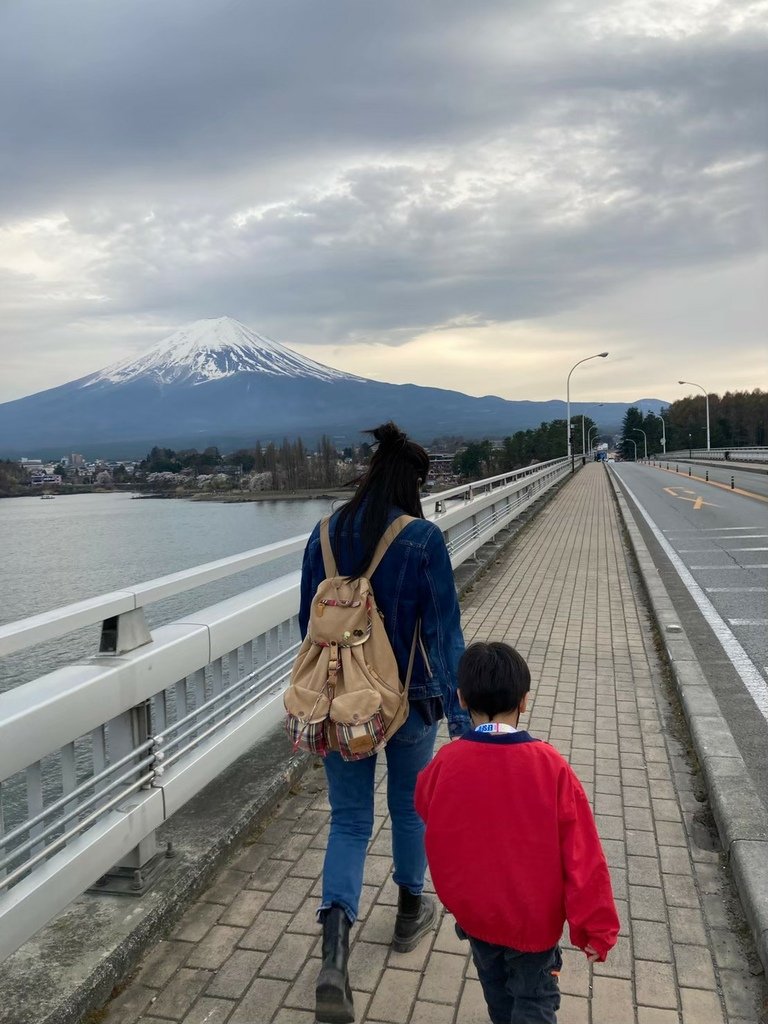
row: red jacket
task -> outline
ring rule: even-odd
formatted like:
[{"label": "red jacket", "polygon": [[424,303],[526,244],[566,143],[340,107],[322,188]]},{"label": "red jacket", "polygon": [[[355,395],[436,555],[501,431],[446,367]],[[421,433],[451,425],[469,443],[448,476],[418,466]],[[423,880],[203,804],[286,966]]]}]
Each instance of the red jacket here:
[{"label": "red jacket", "polygon": [[483,941],[530,952],[542,951],[558,944],[567,918],[572,945],[583,948],[590,943],[603,961],[615,942],[620,929],[609,874],[589,803],[580,782],[564,758],[551,745],[534,739],[525,731],[498,734],[471,732],[442,748],[418,778],[415,793],[415,808],[426,824],[426,849],[431,875],[439,898],[468,934]]}]

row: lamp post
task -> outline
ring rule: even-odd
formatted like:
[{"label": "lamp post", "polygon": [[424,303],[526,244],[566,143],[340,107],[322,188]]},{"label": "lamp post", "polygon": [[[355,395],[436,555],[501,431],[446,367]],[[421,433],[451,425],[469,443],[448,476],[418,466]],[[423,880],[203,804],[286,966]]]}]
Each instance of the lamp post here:
[{"label": "lamp post", "polygon": [[[592,440],[591,436],[592,432],[597,430],[600,428],[596,425],[594,425],[589,428],[587,440],[588,447],[591,454],[592,446]],[[597,434],[595,439],[597,439]]]},{"label": "lamp post", "polygon": [[644,440],[644,457],[646,461],[648,459],[647,436],[645,431],[641,428],[633,428],[633,432],[639,432],[643,434]]},{"label": "lamp post", "polygon": [[580,360],[573,366],[569,372],[567,379],[567,455],[570,458],[572,473],[575,469],[573,448],[571,436],[570,395],[570,379],[572,374],[576,367],[587,361],[596,358],[606,358],[609,352],[602,352]]},{"label": "lamp post", "polygon": [[662,428],[662,436],[661,441],[663,450],[663,454],[666,455],[666,437],[665,422],[660,412],[657,417],[661,420]]},{"label": "lamp post", "polygon": [[629,441],[633,444],[635,451],[635,461],[637,461],[637,444],[634,440],[630,438],[626,438],[624,439]]},{"label": "lamp post", "polygon": [[693,386],[699,388],[703,393],[705,397],[706,407],[706,444],[707,450],[709,453],[711,447],[710,442],[710,426],[709,403],[709,398],[707,390],[702,385],[690,382],[680,380],[677,384]]}]

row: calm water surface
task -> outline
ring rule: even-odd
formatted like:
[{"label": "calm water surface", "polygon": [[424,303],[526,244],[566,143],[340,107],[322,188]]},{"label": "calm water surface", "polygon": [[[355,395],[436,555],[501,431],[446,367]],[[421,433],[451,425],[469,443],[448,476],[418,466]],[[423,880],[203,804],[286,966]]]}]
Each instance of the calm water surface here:
[{"label": "calm water surface", "polygon": [[[52,502],[35,497],[0,500],[0,624],[31,615],[300,534],[308,533],[317,520],[331,508],[331,500],[229,504],[180,500],[133,500],[129,494],[58,496]],[[300,567],[300,553],[151,605],[146,611],[150,627],[157,626]],[[89,628],[0,660],[0,692],[77,658],[94,654],[98,643],[98,626]]]}]

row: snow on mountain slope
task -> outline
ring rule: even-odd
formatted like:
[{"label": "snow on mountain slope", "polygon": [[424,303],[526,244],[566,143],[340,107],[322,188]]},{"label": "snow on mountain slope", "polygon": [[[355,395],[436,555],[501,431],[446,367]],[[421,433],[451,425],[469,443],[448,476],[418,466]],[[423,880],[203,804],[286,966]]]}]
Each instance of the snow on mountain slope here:
[{"label": "snow on mountain slope", "polygon": [[136,359],[119,362],[86,378],[80,387],[87,388],[106,383],[118,384],[146,377],[163,384],[180,383],[202,384],[244,372],[256,372],[269,375],[297,378],[315,378],[327,382],[364,379],[320,364],[258,334],[232,317],[199,320],[179,330]]}]

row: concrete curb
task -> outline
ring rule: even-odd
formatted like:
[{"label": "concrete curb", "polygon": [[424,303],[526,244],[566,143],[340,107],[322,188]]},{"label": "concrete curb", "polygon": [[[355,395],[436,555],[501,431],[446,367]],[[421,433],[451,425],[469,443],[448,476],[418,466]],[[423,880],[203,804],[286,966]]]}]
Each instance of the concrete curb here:
[{"label": "concrete curb", "polygon": [[609,471],[609,476],[623,521],[628,533],[657,627],[663,643],[705,782],[713,815],[763,967],[768,973],[768,813],[753,784],[732,733],[711,690],[650,553],[615,474]]}]

